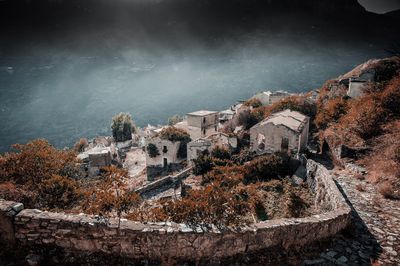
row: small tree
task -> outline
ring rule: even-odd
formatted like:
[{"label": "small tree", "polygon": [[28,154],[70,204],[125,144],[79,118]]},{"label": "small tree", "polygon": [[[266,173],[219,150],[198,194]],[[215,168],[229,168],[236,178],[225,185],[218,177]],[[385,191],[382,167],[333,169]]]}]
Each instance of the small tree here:
[{"label": "small tree", "polygon": [[212,157],[223,160],[228,159],[230,159],[231,156],[229,150],[227,148],[220,146],[216,146],[212,151],[211,153]]},{"label": "small tree", "polygon": [[208,153],[209,152],[206,152],[202,154],[197,158],[193,160],[194,165],[193,170],[194,174],[199,175],[203,175],[212,170],[213,166],[213,162],[211,158]]},{"label": "small tree", "polygon": [[178,123],[182,121],[183,121],[183,117],[182,117],[177,114],[174,115],[168,118],[168,124],[169,126],[173,126]]},{"label": "small tree", "polygon": [[83,208],[90,213],[94,214],[105,215],[115,212],[118,218],[118,228],[120,228],[120,222],[123,213],[126,213],[133,208],[137,208],[140,204],[141,200],[139,195],[134,192],[129,192],[124,181],[129,178],[128,171],[112,166],[104,168],[105,173],[104,173],[102,182],[96,187],[86,193],[87,197],[84,203]]},{"label": "small tree", "polygon": [[118,142],[120,142],[132,139],[132,134],[136,132],[136,127],[134,123],[130,114],[126,113],[120,113],[112,118],[112,122],[111,126],[112,132],[114,139]]},{"label": "small tree", "polygon": [[147,151],[150,157],[153,158],[158,157],[156,156],[160,155],[159,151],[156,145],[152,143],[149,143],[147,146]]}]

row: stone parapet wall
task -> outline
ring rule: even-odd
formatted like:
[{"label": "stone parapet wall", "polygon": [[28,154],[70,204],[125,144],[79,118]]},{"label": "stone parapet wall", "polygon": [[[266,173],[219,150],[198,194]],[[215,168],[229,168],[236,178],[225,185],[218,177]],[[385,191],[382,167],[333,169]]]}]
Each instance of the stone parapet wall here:
[{"label": "stone parapet wall", "polygon": [[0,244],[12,245],[15,243],[14,222],[14,217],[17,213],[23,209],[23,205],[24,204],[11,201],[7,201],[0,199]]},{"label": "stone parapet wall", "polygon": [[[329,211],[321,214],[303,218],[283,219],[266,221],[244,227],[239,230],[225,230],[221,232],[215,228],[211,230],[203,230],[199,228],[190,228],[184,224],[166,223],[156,223],[146,224],[123,220],[118,230],[118,220],[112,218],[108,224],[100,223],[90,216],[83,214],[77,215],[47,212],[30,209],[21,210],[14,218],[13,222],[15,231],[14,235],[19,247],[25,248],[36,247],[57,247],[68,251],[86,254],[100,253],[136,259],[147,258],[164,261],[167,259],[190,260],[194,261],[199,258],[222,258],[250,252],[255,252],[269,248],[281,247],[287,249],[291,247],[300,247],[319,239],[325,239],[337,233],[348,226],[350,219],[350,209],[346,204],[335,184],[330,177],[328,171],[320,165],[309,161],[309,177],[314,180],[311,184],[320,202],[326,205]],[[2,207],[0,217],[5,215]]]},{"label": "stone parapet wall", "polygon": [[141,195],[142,195],[153,190],[169,185],[173,184],[178,181],[182,179],[187,177],[192,169],[193,168],[188,168],[174,175],[169,175],[165,177],[163,177],[155,181],[151,182],[144,186],[140,187],[135,190],[135,192]]},{"label": "stone parapet wall", "polygon": [[342,208],[346,209],[350,208],[346,202],[345,198],[343,197],[331,176],[330,172],[326,168],[312,160],[308,160],[306,168],[307,170],[307,182],[309,187],[312,191],[315,196],[315,204],[321,207],[325,211],[331,211]]}]

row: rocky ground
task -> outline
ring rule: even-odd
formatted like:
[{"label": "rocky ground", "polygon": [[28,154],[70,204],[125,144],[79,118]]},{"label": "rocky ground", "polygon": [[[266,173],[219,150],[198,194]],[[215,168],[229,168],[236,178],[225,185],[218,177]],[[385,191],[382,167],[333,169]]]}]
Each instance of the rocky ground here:
[{"label": "rocky ground", "polygon": [[376,189],[375,185],[363,180],[356,178],[357,174],[346,170],[332,170],[334,178],[342,192],[347,198],[349,203],[353,209],[353,227],[343,234],[338,236],[328,245],[326,250],[303,261],[303,265],[400,265],[400,201],[386,199],[382,197]]},{"label": "rocky ground", "polygon": [[125,169],[127,169],[130,177],[131,177],[128,182],[128,188],[133,189],[141,186],[147,183],[147,178],[145,170],[146,166],[146,157],[145,153],[142,149],[138,148],[130,150],[126,154],[126,158],[123,165]]}]

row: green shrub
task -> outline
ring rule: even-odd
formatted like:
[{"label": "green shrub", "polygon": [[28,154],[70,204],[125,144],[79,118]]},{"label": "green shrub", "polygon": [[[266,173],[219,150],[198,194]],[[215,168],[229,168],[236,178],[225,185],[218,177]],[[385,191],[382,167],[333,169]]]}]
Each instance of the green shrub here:
[{"label": "green shrub", "polygon": [[265,155],[255,159],[244,165],[245,169],[244,179],[244,183],[254,183],[260,181],[268,181],[272,179],[275,179],[286,176],[288,169],[288,160],[287,155],[279,154],[272,154],[270,155]]},{"label": "green shrub", "polygon": [[150,142],[147,146],[147,151],[150,157],[153,158],[158,157],[156,156],[160,155],[159,151],[156,145],[155,145],[151,143]]},{"label": "green shrub", "polygon": [[116,142],[121,142],[133,139],[132,138],[132,134],[136,132],[136,128],[134,123],[130,114],[124,113],[120,113],[112,118],[112,122],[111,127],[113,136]]},{"label": "green shrub", "polygon": [[177,114],[176,115],[172,115],[174,116],[168,118],[168,124],[169,126],[173,126],[178,123],[182,121],[183,121],[183,117],[182,117]]},{"label": "green shrub", "polygon": [[207,151],[205,152],[197,158],[193,160],[194,165],[193,170],[194,174],[197,175],[203,175],[207,173],[213,169],[213,162]]},{"label": "green shrub", "polygon": [[220,146],[216,146],[212,151],[211,153],[212,157],[216,158],[221,160],[230,159],[231,156],[229,150],[225,148]]}]

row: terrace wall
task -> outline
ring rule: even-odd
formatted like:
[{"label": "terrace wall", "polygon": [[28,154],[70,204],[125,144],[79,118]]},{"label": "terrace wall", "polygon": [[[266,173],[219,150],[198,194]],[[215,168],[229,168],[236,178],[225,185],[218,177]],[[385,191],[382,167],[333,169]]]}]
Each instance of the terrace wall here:
[{"label": "terrace wall", "polygon": [[310,160],[307,162],[308,176],[308,181],[316,196],[316,202],[324,207],[325,213],[304,218],[270,220],[244,227],[239,230],[226,230],[222,232],[215,228],[211,230],[203,230],[199,228],[190,228],[184,224],[166,223],[156,223],[146,224],[123,220],[119,230],[117,220],[110,219],[109,224],[100,223],[92,217],[84,214],[76,215],[49,212],[32,209],[23,209],[18,214],[14,211],[10,212],[16,203],[0,200],[0,241],[19,248],[32,249],[39,247],[50,248],[59,248],[69,252],[76,252],[80,254],[87,254],[100,253],[118,257],[123,257],[135,259],[148,259],[164,261],[171,259],[195,261],[199,258],[211,259],[228,257],[249,252],[255,252],[269,248],[281,247],[287,249],[291,247],[300,247],[319,239],[325,239],[337,233],[348,226],[350,221],[350,209],[326,168]]}]

